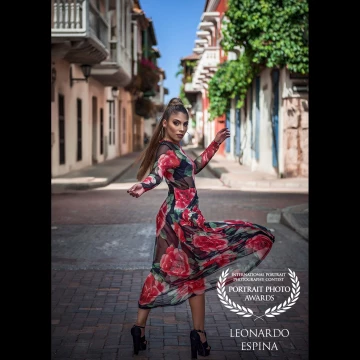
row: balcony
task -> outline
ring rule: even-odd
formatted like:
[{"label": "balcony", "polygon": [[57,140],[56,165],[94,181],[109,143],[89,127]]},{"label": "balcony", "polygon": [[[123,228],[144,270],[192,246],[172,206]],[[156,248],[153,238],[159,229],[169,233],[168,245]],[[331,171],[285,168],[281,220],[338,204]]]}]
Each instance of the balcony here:
[{"label": "balcony", "polygon": [[199,55],[203,53],[204,51],[204,47],[202,47],[197,44],[196,43],[196,47],[192,49],[194,53],[198,54]]},{"label": "balcony", "polygon": [[199,23],[198,28],[199,31],[205,31],[209,30],[211,31],[215,28],[215,24],[212,22],[207,21],[203,21]]},{"label": "balcony", "polygon": [[196,103],[197,99],[198,93],[201,92],[202,86],[200,85],[195,85],[192,83],[185,83],[184,88],[185,97],[187,98],[190,103],[190,104],[194,105]]},{"label": "balcony", "polygon": [[205,47],[202,55],[197,65],[194,73],[192,83],[194,86],[198,86],[198,85],[203,83],[203,79],[206,78],[204,74],[208,74],[208,70],[213,70],[214,68],[216,69],[220,61],[220,48],[218,47]]},{"label": "balcony", "polygon": [[185,93],[190,92],[188,93],[193,92],[198,92],[202,89],[200,88],[202,87],[196,86],[192,83],[185,83],[184,88]]},{"label": "balcony", "polygon": [[197,31],[196,34],[199,39],[205,39],[209,42],[211,42],[211,32],[209,31]]},{"label": "balcony", "polygon": [[206,47],[204,46],[208,44],[208,40],[206,39],[196,39],[195,41],[195,45],[199,47]]},{"label": "balcony", "polygon": [[62,58],[71,63],[85,63],[91,65],[99,63],[104,60],[109,56],[108,45],[108,23],[100,12],[91,4],[90,0],[54,0],[53,5],[51,37],[52,49],[52,56]]},{"label": "balcony", "polygon": [[158,106],[158,105],[162,105],[164,102],[161,96],[161,93],[160,92],[156,92],[155,94],[156,95],[151,98],[151,99],[154,103],[154,104]]},{"label": "balcony", "polygon": [[131,79],[131,69],[132,63],[129,50],[125,48],[121,45],[120,40],[110,40],[110,53],[107,59],[99,64],[95,65],[92,69],[91,76],[100,82],[105,86],[109,86],[124,87],[130,83]]},{"label": "balcony", "polygon": [[201,20],[202,22],[219,21],[220,19],[220,12],[204,12],[202,15]]}]

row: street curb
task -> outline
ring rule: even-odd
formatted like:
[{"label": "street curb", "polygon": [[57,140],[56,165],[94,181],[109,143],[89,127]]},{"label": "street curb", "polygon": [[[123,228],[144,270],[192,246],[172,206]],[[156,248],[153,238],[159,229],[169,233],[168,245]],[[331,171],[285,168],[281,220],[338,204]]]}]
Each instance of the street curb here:
[{"label": "street curb", "polygon": [[71,190],[88,190],[100,187],[104,187],[108,185],[124,174],[127,170],[129,170],[131,166],[135,163],[131,163],[131,164],[125,167],[118,173],[108,178],[107,179],[107,180],[94,183],[89,182],[87,183],[79,183],[57,184],[52,184],[52,194],[58,194],[59,192]]},{"label": "street curb", "polygon": [[[240,185],[234,184],[234,179],[228,176],[227,172],[225,172],[218,168],[213,168],[209,162],[206,167],[211,173],[223,183],[223,185],[241,191],[252,192],[272,192],[291,193],[308,194],[308,187],[304,187],[301,185],[286,183],[281,186],[277,184],[270,180],[243,181]],[[187,151],[192,153],[196,157],[199,155],[192,149],[188,149]]]},{"label": "street curb", "polygon": [[300,235],[306,240],[308,241],[308,227],[303,227],[298,221],[294,215],[295,214],[303,214],[307,212],[308,212],[308,204],[301,204],[303,205],[292,206],[282,209],[281,214],[280,223],[281,223],[287,226],[292,229]]}]

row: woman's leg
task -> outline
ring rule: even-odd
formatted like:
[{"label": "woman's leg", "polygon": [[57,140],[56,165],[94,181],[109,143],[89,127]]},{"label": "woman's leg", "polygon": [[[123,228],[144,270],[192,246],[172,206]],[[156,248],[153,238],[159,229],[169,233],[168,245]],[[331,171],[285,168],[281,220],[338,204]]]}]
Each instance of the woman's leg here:
[{"label": "woman's leg", "polygon": [[[146,326],[147,319],[150,311],[152,309],[142,309],[140,308],[138,309],[137,320],[135,324],[139,326]],[[141,328],[141,336],[144,336],[145,334],[145,329],[143,328]]]},{"label": "woman's leg", "polygon": [[[189,299],[190,309],[191,307],[193,325],[193,329],[197,330],[201,330],[204,331],[205,308],[205,293],[202,293],[204,294],[194,296],[190,298]],[[198,333],[200,336],[201,342],[205,342],[206,338],[204,333]]]}]

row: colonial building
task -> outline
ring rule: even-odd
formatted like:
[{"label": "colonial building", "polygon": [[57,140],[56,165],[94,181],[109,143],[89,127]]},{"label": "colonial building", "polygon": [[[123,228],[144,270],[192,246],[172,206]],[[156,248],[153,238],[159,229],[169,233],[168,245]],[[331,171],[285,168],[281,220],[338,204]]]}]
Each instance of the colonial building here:
[{"label": "colonial building", "polygon": [[209,121],[208,109],[209,105],[208,86],[210,80],[217,69],[219,63],[235,60],[237,56],[241,56],[241,51],[225,53],[220,45],[221,36],[221,25],[226,9],[227,0],[207,0],[199,24],[193,52],[199,56],[198,60],[194,55],[181,59],[186,61],[187,67],[184,63],[185,93],[192,105],[192,110],[196,115],[196,128],[202,131],[203,145],[207,146],[221,128],[225,126],[230,129],[231,135],[221,146],[218,153],[241,164],[250,166],[252,170],[256,170],[283,177],[308,177],[308,77],[290,73],[286,68],[278,69],[263,68],[257,75],[248,90],[244,106],[240,109],[236,108],[237,99],[232,99],[230,109],[222,116],[217,118],[213,121]]},{"label": "colonial building", "polygon": [[[226,8],[226,0],[221,0],[215,1],[211,0],[206,2],[203,14],[202,13],[196,34],[198,38],[195,41],[195,46],[192,54],[180,60],[184,68],[184,79],[185,77],[184,91],[192,106],[191,113],[194,115],[196,123],[195,127],[196,131],[195,135],[199,144],[205,147],[211,142],[218,131],[225,126],[225,118],[219,118],[214,121],[209,121],[209,115],[208,111],[209,107],[208,84],[212,77],[218,69],[219,64],[227,59],[226,55],[220,46],[221,36],[221,21],[224,15]],[[225,144],[222,144],[217,152],[224,155]]]},{"label": "colonial building", "polygon": [[[51,138],[52,156],[52,176],[59,176],[75,170],[132,152],[143,148],[144,118],[148,113],[140,115],[134,113],[135,103],[143,94],[130,91],[128,88],[138,74],[140,63],[148,60],[148,54],[143,54],[149,24],[138,18],[137,14],[142,11],[138,0],[52,0],[51,26],[52,86]],[[158,69],[153,67],[152,71],[157,77]]]}]

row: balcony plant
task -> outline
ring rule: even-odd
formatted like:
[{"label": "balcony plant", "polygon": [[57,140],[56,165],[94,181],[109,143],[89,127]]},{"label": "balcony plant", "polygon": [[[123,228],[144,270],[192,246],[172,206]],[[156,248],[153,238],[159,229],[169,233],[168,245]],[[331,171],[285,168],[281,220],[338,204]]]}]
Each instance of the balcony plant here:
[{"label": "balcony plant", "polygon": [[264,68],[279,68],[286,67],[289,71],[301,74],[307,74],[309,70],[308,45],[308,0],[290,0],[286,1],[266,0],[250,0],[246,1],[238,0],[229,0],[222,26],[222,37],[221,46],[226,52],[233,51],[237,48],[243,48],[242,55],[236,60],[229,61],[219,68],[209,84],[210,114],[211,119],[221,116],[230,107],[230,99],[237,97],[238,101],[236,107],[241,108],[244,104],[246,94],[256,75],[260,73]]},{"label": "balcony plant", "polygon": [[138,61],[138,74],[134,76],[130,83],[125,89],[130,92],[134,94],[139,92],[146,93],[152,93],[152,92],[156,86],[160,79],[159,70],[157,66],[149,60],[145,59],[140,60],[142,61]]},{"label": "balcony plant", "polygon": [[143,97],[139,97],[135,102],[135,110],[136,114],[145,118],[146,119],[150,118],[155,116],[156,112],[156,106],[149,98]]}]

